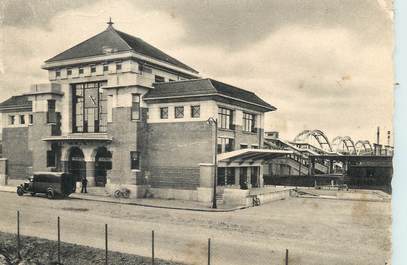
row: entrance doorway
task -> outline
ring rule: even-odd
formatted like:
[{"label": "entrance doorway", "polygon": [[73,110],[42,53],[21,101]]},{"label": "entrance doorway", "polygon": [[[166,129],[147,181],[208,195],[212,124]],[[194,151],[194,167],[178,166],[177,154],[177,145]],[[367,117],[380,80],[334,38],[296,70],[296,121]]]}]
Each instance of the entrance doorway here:
[{"label": "entrance doorway", "polygon": [[76,180],[77,181],[81,181],[82,177],[86,177],[86,173],[84,155],[81,149],[77,147],[72,147],[70,150],[68,164],[68,172],[75,176]]},{"label": "entrance doorway", "polygon": [[112,168],[112,155],[110,151],[108,151],[106,147],[99,147],[96,152],[95,161],[95,181],[96,186],[104,186],[106,185],[107,175],[107,170],[111,170]]}]

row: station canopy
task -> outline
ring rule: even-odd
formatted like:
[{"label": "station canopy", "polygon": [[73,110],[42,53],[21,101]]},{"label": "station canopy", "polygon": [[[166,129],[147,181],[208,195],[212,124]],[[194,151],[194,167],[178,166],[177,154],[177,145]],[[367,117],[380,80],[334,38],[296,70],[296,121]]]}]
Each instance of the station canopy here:
[{"label": "station canopy", "polygon": [[222,153],[218,155],[217,161],[219,167],[235,167],[258,166],[265,163],[275,158],[284,157],[288,155],[293,153],[292,151],[284,150],[262,149],[242,149],[233,151]]}]

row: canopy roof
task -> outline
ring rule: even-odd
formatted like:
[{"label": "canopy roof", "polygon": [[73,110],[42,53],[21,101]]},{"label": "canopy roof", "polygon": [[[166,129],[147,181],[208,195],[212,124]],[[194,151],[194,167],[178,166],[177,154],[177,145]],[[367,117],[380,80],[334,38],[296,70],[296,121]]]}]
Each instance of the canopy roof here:
[{"label": "canopy roof", "polygon": [[242,149],[233,151],[219,154],[217,159],[218,163],[227,165],[231,165],[232,163],[237,164],[243,166],[248,164],[252,165],[256,163],[262,163],[272,159],[285,156],[289,154],[293,154],[293,151],[283,150],[261,149]]}]

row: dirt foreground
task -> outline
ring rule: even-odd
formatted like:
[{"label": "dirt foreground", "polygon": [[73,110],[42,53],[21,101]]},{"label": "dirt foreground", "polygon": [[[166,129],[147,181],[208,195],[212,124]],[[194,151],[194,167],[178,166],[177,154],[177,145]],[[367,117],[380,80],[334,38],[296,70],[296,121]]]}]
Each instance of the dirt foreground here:
[{"label": "dirt foreground", "polygon": [[[58,242],[34,237],[21,236],[21,249],[20,253],[22,260],[17,259],[16,244],[16,235],[14,234],[0,232],[0,265],[49,265],[58,264],[57,259],[57,243]],[[105,250],[61,242],[61,264],[67,265],[90,264],[105,264]],[[108,252],[108,258],[109,264],[136,265],[151,265],[151,258],[115,252]],[[155,259],[155,264],[162,265],[181,265],[183,264],[170,261]]]}]

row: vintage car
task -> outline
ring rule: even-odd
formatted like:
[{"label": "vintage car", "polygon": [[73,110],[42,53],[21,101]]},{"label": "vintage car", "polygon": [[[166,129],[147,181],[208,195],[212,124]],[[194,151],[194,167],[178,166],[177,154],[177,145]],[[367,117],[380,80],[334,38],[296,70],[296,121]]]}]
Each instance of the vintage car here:
[{"label": "vintage car", "polygon": [[20,196],[24,195],[24,193],[29,193],[33,196],[38,193],[46,194],[49,199],[53,199],[57,196],[65,197],[75,192],[76,188],[76,180],[74,176],[70,173],[58,172],[37,172],[32,175],[26,182],[22,184],[17,187],[17,194]]}]

